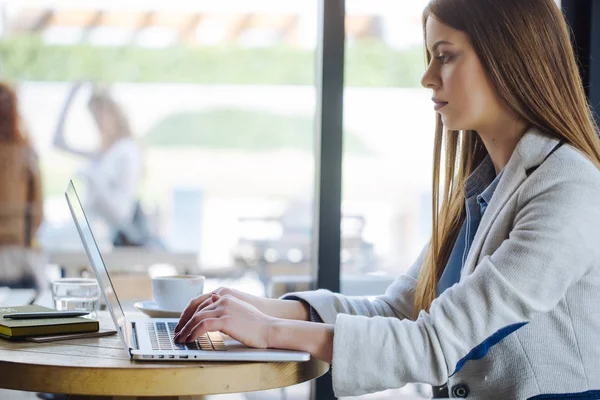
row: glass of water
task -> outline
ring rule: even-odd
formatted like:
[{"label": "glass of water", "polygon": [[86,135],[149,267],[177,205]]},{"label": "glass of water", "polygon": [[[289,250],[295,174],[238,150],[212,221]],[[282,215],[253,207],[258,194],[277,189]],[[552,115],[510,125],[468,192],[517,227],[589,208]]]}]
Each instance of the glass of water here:
[{"label": "glass of water", "polygon": [[96,318],[100,302],[100,291],[98,283],[96,279],[76,278],[61,278],[52,281],[52,293],[54,302],[54,306],[56,310],[86,311],[91,313],[85,317]]}]

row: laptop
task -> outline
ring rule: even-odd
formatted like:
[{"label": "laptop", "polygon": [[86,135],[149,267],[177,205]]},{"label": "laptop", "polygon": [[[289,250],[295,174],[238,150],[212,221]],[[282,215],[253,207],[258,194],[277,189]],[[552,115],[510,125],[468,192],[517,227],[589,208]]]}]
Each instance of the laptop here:
[{"label": "laptop", "polygon": [[259,349],[248,347],[237,341],[219,332],[209,332],[199,338],[192,343],[180,344],[173,342],[174,330],[178,322],[178,318],[150,318],[128,319],[124,313],[120,302],[104,262],[72,180],[71,180],[65,194],[68,205],[82,242],[103,294],[107,308],[114,322],[120,338],[130,358],[136,360],[179,361],[268,361],[277,362],[300,361],[309,361],[310,353],[290,350],[266,349]]}]

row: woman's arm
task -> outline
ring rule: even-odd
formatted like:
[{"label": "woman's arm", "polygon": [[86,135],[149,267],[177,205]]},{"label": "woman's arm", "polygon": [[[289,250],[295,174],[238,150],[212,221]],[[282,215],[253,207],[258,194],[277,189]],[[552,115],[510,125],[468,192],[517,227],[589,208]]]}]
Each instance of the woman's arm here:
[{"label": "woman's arm", "polygon": [[[349,297],[323,290],[293,293],[284,296],[280,299],[271,299],[250,295],[235,289],[221,287],[210,293],[199,296],[191,301],[182,314],[175,331],[179,332],[196,313],[214,304],[213,293],[220,297],[227,296],[236,298],[257,308],[260,312],[274,318],[303,321],[324,322],[329,325],[335,323],[337,314],[343,313],[355,315],[380,316],[388,315],[401,319],[411,319],[414,296],[414,290],[421,267],[426,246],[413,265],[406,274],[400,277],[386,290],[386,294],[378,297],[372,301],[367,298]],[[285,325],[286,329],[294,325]],[[317,319],[314,313],[318,315]]]},{"label": "woman's arm", "polygon": [[378,316],[393,317],[400,319],[412,319],[415,289],[417,284],[427,246],[425,246],[413,264],[406,273],[396,279],[387,289],[384,295],[378,296],[372,300],[363,296],[346,296],[325,290],[309,291],[285,294],[281,299],[302,300],[309,304],[325,323],[334,324],[338,314],[360,315],[370,317]]},{"label": "woman's arm", "polygon": [[269,348],[286,349],[302,351],[310,353],[312,357],[326,362],[331,364],[333,355],[334,325],[293,320],[279,319],[274,319],[270,325],[267,342]]},{"label": "woman's arm", "polygon": [[310,321],[309,305],[301,301],[282,300],[266,298],[245,293],[236,289],[224,287],[220,287],[212,292],[200,295],[190,301],[188,305],[181,315],[180,319],[175,329],[175,333],[178,333],[189,321],[194,316],[196,312],[213,305],[216,300],[224,296],[232,297],[242,301],[254,307],[267,316],[278,319],[285,319],[305,321]]},{"label": "woman's arm", "polygon": [[70,90],[62,110],[60,114],[54,136],[53,141],[54,146],[70,153],[89,158],[93,157],[94,152],[87,151],[75,148],[69,145],[65,139],[64,125],[70,108],[77,92],[82,85],[82,82],[76,82]]},{"label": "woman's arm", "polygon": [[191,318],[182,323],[183,327],[177,332],[174,338],[174,342],[189,342],[208,331],[220,331],[251,347],[260,348],[270,348],[291,349],[309,352],[315,358],[326,361],[331,363],[333,344],[333,325],[275,318],[264,313],[254,306],[231,295],[218,296],[220,295],[213,293],[209,295],[212,299],[211,304],[201,310],[196,311]]},{"label": "woman's arm", "polygon": [[198,309],[202,309],[213,303],[211,294],[215,293],[222,297],[228,295],[236,298],[252,305],[265,314],[275,318],[304,321],[311,321],[310,307],[305,301],[296,301],[268,298],[253,295],[231,288],[221,287],[210,293],[199,296],[191,302],[182,315],[180,321],[186,322],[193,314]]}]

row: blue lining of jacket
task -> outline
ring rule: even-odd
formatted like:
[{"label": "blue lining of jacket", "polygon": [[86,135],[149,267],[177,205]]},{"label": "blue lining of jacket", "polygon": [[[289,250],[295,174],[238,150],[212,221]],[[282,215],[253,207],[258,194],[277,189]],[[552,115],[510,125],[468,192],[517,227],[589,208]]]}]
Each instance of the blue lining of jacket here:
[{"label": "blue lining of jacket", "polygon": [[450,376],[454,375],[461,370],[466,362],[470,360],[478,360],[484,357],[492,346],[493,346],[515,331],[527,324],[529,322],[523,322],[510,325],[500,329],[486,339],[480,344],[474,348],[464,357],[457,363],[455,371]]},{"label": "blue lining of jacket", "polygon": [[528,398],[527,400],[534,400],[557,399],[581,400],[600,399],[600,390],[589,390],[589,391],[577,393],[550,394],[537,395],[533,397]]}]

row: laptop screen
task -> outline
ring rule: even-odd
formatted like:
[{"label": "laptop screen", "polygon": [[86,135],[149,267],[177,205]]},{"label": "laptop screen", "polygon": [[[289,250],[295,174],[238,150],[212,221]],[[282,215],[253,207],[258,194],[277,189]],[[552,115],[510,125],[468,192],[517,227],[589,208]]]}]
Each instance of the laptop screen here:
[{"label": "laptop screen", "polygon": [[73,183],[71,180],[65,194],[72,216],[89,259],[98,281],[109,311],[116,325],[119,334],[129,354],[129,328],[126,321],[124,313],[111,281],[110,277],[103,260],[90,226]]}]

